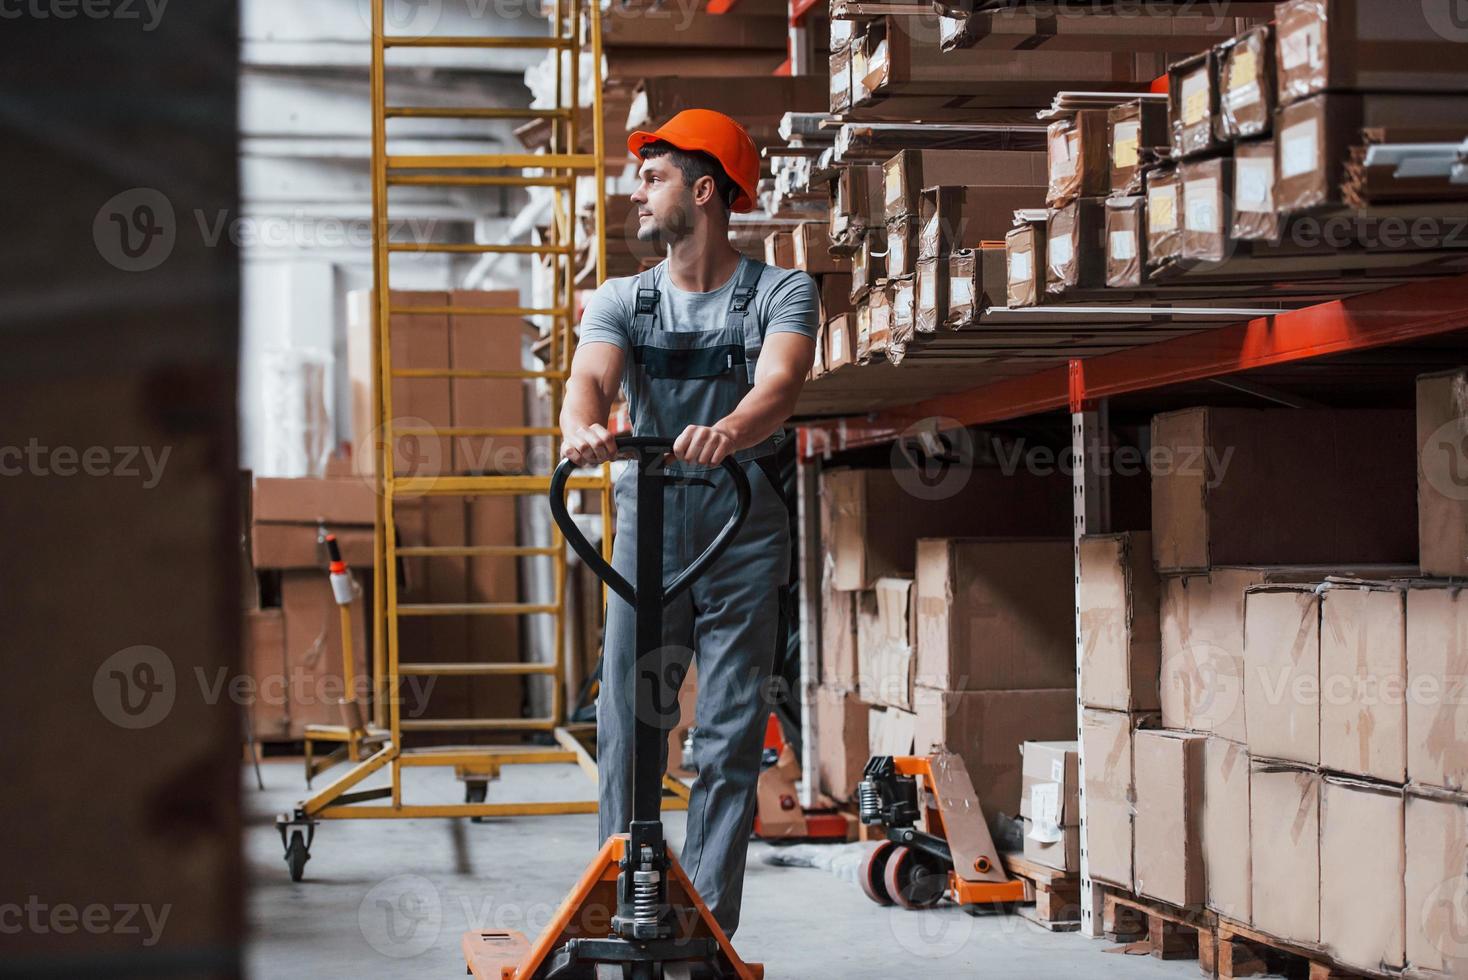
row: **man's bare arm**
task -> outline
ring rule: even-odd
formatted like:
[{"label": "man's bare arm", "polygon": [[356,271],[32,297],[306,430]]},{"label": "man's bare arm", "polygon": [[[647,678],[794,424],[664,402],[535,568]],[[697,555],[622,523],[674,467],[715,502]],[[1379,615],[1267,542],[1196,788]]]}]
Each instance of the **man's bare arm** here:
[{"label": "man's bare arm", "polygon": [[766,338],[758,363],[753,387],[730,414],[710,426],[688,426],[677,438],[674,448],[674,457],[704,465],[716,465],[733,452],[756,445],[776,432],[793,413],[805,379],[814,361],[815,340],[800,333],[784,331],[771,334]]},{"label": "man's bare arm", "polygon": [[580,466],[595,465],[612,458],[616,451],[615,439],[606,428],[609,412],[622,378],[625,354],[621,348],[611,343],[591,341],[577,346],[565,388],[565,398],[559,421],[562,438],[562,455]]}]

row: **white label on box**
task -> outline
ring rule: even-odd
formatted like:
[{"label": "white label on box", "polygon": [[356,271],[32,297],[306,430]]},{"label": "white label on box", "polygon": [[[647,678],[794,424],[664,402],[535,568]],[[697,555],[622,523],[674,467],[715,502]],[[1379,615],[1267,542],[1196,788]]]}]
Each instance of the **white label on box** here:
[{"label": "white label on box", "polygon": [[1281,139],[1280,160],[1280,172],[1282,177],[1288,178],[1313,172],[1317,169],[1318,161],[1317,147],[1319,128],[1318,120],[1313,118],[1302,121],[1286,129]]},{"label": "white label on box", "polygon": [[1048,247],[1049,265],[1053,268],[1059,268],[1069,263],[1073,255],[1072,243],[1069,235],[1062,235],[1049,239]]},{"label": "white label on box", "polygon": [[831,91],[834,96],[838,96],[838,104],[849,99],[851,74],[849,62],[842,65],[841,69],[831,77]]},{"label": "white label on box", "polygon": [[1008,256],[1009,283],[1029,282],[1033,277],[1033,266],[1032,253],[1011,251]]},{"label": "white label on box", "polygon": [[1061,840],[1059,782],[1035,783],[1031,788],[1031,815],[1032,827],[1027,836],[1041,843],[1054,843]]},{"label": "white label on box", "polygon": [[1208,78],[1206,68],[1186,76],[1182,82],[1182,123],[1190,126],[1205,120],[1209,113],[1208,88]]},{"label": "white label on box", "polygon": [[972,303],[973,297],[971,281],[967,276],[956,278],[951,278],[949,284],[949,305],[950,309],[957,307],[966,307]]},{"label": "white label on box", "polygon": [[1051,779],[1057,783],[1064,783],[1064,760],[1059,758],[1051,760]]},{"label": "white label on box", "polygon": [[1113,165],[1118,168],[1127,168],[1137,166],[1139,155],[1138,156],[1140,122],[1129,121],[1116,124],[1113,135]]},{"label": "white label on box", "polygon": [[846,350],[844,344],[844,332],[843,328],[837,327],[830,331],[831,352],[829,360],[834,363],[837,358],[844,358],[846,355]]},{"label": "white label on box", "polygon": [[1177,189],[1176,185],[1148,189],[1148,230],[1159,232],[1173,231],[1177,229]]},{"label": "white label on box", "polygon": [[900,171],[895,161],[887,167],[885,174],[885,201],[889,206],[900,201],[902,196],[902,184]]},{"label": "white label on box", "polygon": [[930,273],[926,271],[920,276],[921,280],[919,296],[920,307],[925,310],[936,310],[936,265]]},{"label": "white label on box", "polygon": [[[905,231],[901,234],[889,234],[888,249],[889,270],[900,270],[904,268],[906,264],[905,250],[907,243],[907,237]],[[893,275],[899,274],[895,271]]]},{"label": "white label on box", "polygon": [[1130,261],[1136,258],[1137,253],[1135,233],[1128,231],[1112,231],[1109,237],[1109,253],[1111,258],[1118,261]]},{"label": "white label on box", "polygon": [[1185,227],[1189,232],[1215,233],[1219,231],[1219,219],[1217,201],[1219,190],[1218,182],[1214,177],[1186,181],[1184,187],[1185,215]]},{"label": "white label on box", "polygon": [[1251,212],[1270,212],[1274,211],[1273,196],[1274,162],[1272,157],[1238,157],[1235,162],[1235,175],[1236,181],[1235,194],[1237,210]]},{"label": "white label on box", "polygon": [[1312,20],[1301,24],[1293,30],[1279,36],[1279,51],[1282,64],[1285,69],[1294,70],[1308,63],[1312,67],[1320,67],[1323,63],[1323,56],[1321,40],[1321,28],[1319,22]]}]

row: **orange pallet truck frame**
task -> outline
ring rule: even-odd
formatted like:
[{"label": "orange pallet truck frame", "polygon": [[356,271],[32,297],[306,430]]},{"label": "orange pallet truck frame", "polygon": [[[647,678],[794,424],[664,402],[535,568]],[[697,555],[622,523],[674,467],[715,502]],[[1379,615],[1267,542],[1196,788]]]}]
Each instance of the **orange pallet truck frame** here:
[{"label": "orange pallet truck frame", "polygon": [[979,800],[961,757],[948,752],[925,756],[875,756],[868,761],[858,792],[861,822],[886,828],[886,839],[866,858],[860,879],[864,891],[875,903],[913,909],[931,908],[945,897],[964,907],[1019,903],[1026,899],[1025,883],[1008,875],[996,849]]}]

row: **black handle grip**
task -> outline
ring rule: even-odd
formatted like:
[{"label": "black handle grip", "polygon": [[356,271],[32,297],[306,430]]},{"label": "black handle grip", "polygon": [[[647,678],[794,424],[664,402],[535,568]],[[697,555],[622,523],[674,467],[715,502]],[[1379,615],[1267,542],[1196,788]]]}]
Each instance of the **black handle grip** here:
[{"label": "black handle grip", "polygon": [[[552,477],[549,493],[552,516],[574,550],[602,581],[634,607],[638,601],[635,588],[603,558],[600,552],[584,536],[565,507],[565,486],[576,465],[567,458],[558,465]],[[727,548],[748,514],[751,494],[749,483],[744,471],[731,454],[721,465],[731,475],[736,493],[735,511],[711,544],[664,588],[659,601],[665,604],[684,590]],[[616,439],[618,452],[635,451],[642,457],[660,455],[671,450],[674,439],[660,436],[623,436]],[[639,459],[639,480],[644,473]]]}]

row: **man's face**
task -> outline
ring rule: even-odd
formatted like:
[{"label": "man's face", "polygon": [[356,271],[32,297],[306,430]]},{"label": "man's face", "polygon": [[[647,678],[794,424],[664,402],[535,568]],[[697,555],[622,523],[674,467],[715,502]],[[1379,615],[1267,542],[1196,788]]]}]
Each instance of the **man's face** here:
[{"label": "man's face", "polygon": [[637,210],[637,237],[639,241],[671,243],[683,237],[691,228],[694,205],[693,191],[686,183],[682,173],[667,156],[645,160],[639,169],[640,184],[630,197]]}]

